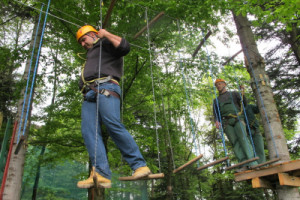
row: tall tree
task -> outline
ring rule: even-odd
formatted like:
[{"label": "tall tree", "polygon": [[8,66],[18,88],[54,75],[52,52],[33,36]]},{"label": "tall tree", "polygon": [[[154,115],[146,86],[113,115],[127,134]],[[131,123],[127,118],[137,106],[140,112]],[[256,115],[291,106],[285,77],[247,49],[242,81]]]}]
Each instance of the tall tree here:
[{"label": "tall tree", "polygon": [[[267,80],[262,80],[261,81],[262,77],[266,77],[265,66],[264,60],[258,51],[254,35],[252,31],[251,26],[247,17],[241,14],[237,15],[233,11],[233,15],[237,30],[237,33],[240,39],[244,54],[248,61],[247,68],[249,73],[253,80],[257,80],[257,84],[252,84],[252,89],[255,95],[258,102],[259,109],[261,114],[269,152],[270,160],[278,157],[281,158],[281,162],[290,160],[287,144],[283,131],[282,125],[279,116],[277,108],[275,103],[270,85]],[[277,190],[279,199],[296,199],[300,198],[298,190],[299,189],[286,186],[277,185]],[[264,84],[266,82],[269,84]],[[273,143],[274,140],[275,146]]]}]

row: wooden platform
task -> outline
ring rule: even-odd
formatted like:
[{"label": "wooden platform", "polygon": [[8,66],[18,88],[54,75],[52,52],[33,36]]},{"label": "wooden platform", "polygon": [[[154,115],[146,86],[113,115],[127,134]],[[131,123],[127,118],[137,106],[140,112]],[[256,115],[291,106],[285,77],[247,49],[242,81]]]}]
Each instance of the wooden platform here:
[{"label": "wooden platform", "polygon": [[164,174],[163,173],[159,173],[157,174],[151,174],[147,176],[140,178],[136,178],[132,176],[124,177],[119,177],[119,180],[122,181],[131,181],[142,180],[153,179],[157,179],[164,178]]},{"label": "wooden platform", "polygon": [[276,164],[265,167],[258,169],[246,170],[248,171],[241,172],[234,174],[235,176],[235,181],[239,181],[250,180],[252,181],[252,187],[255,188],[272,188],[277,181],[280,185],[291,186],[300,187],[300,160],[292,160],[294,161],[290,161]]}]

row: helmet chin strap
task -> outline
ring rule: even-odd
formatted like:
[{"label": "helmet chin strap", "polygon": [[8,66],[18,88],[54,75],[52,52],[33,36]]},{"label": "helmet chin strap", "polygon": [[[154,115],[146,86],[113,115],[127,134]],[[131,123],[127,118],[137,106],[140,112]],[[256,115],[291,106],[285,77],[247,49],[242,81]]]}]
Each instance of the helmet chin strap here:
[{"label": "helmet chin strap", "polygon": [[221,89],[222,90],[218,93],[222,94],[224,89],[225,89],[226,85]]}]

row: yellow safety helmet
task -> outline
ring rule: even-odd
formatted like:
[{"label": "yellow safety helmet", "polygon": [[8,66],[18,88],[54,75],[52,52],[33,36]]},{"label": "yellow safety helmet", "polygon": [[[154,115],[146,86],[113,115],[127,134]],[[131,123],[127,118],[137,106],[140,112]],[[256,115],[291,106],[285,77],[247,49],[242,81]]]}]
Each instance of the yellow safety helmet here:
[{"label": "yellow safety helmet", "polygon": [[97,30],[93,27],[89,25],[84,25],[86,26],[83,26],[77,31],[76,36],[77,41],[79,41],[79,39],[87,33],[89,32],[93,32],[97,33]]},{"label": "yellow safety helmet", "polygon": [[226,84],[225,80],[220,78],[219,78],[215,80],[215,84],[219,82],[224,82]]}]

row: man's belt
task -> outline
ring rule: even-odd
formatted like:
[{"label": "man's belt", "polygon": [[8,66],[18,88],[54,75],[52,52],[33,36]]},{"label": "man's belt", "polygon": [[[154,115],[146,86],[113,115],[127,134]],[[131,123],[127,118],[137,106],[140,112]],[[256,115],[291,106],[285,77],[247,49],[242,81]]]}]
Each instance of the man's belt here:
[{"label": "man's belt", "polygon": [[120,98],[119,94],[113,91],[108,90],[104,89],[99,90],[101,91],[97,90],[97,92],[100,94],[102,94],[106,96],[110,96],[111,95],[120,99]]}]

